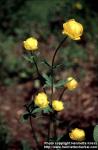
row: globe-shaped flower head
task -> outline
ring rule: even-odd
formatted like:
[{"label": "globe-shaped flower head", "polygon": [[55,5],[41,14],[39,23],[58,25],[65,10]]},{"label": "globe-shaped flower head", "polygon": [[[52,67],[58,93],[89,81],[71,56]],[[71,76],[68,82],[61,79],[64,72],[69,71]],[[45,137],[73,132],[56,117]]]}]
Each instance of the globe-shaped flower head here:
[{"label": "globe-shaped flower head", "polygon": [[34,51],[38,49],[38,43],[37,39],[36,39],[32,37],[31,37],[27,39],[23,42],[23,44],[24,48],[29,51]]},{"label": "globe-shaped flower head", "polygon": [[69,36],[71,39],[76,40],[80,40],[81,37],[83,33],[83,28],[82,24],[81,24],[73,19],[71,19],[69,20],[63,24],[63,32],[62,33]]}]

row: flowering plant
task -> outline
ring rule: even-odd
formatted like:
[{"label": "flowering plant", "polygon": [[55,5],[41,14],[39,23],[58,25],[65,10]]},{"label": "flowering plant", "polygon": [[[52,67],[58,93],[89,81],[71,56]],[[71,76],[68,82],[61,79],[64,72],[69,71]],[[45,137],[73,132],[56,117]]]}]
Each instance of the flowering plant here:
[{"label": "flowering plant", "polygon": [[[62,101],[62,97],[67,89],[71,91],[77,88],[78,84],[77,80],[72,77],[68,77],[67,79],[63,80],[61,80],[55,83],[55,79],[54,72],[57,65],[54,64],[57,53],[60,48],[67,38],[68,37],[74,40],[79,40],[83,33],[83,26],[79,23],[74,20],[75,19],[70,19],[72,20],[69,20],[63,24],[63,30],[64,38],[60,43],[57,48],[56,48],[53,56],[51,65],[45,60],[46,61],[42,61],[48,66],[50,74],[51,75],[43,74],[41,73],[37,64],[37,59],[38,55],[37,55],[39,44],[38,40],[33,37],[31,37],[27,39],[23,42],[23,46],[25,50],[26,56],[25,54],[26,61],[27,59],[30,63],[34,63],[39,79],[43,81],[41,91],[40,90],[34,95],[32,100],[30,104],[26,104],[25,106],[27,111],[25,115],[30,120],[30,124],[32,129],[32,134],[34,134],[33,138],[34,136],[37,145],[37,149],[41,149],[39,147],[39,142],[35,134],[34,133],[32,121],[32,117],[36,117],[39,113],[40,112],[40,115],[47,115],[49,119],[48,131],[46,141],[48,141],[48,142],[52,139],[50,138],[51,134],[51,123],[55,124],[54,125],[54,137],[52,137],[53,140],[58,141],[59,138],[57,134],[57,124],[56,120],[58,113],[59,112],[63,110],[64,110],[64,102]],[[79,140],[80,141],[84,140],[85,136],[85,132],[78,129],[74,131],[72,131],[69,135],[71,139]],[[63,89],[58,99],[54,99],[54,89],[61,88],[59,87],[63,87]],[[46,88],[49,88],[51,91],[51,95],[47,94],[47,92]]]}]

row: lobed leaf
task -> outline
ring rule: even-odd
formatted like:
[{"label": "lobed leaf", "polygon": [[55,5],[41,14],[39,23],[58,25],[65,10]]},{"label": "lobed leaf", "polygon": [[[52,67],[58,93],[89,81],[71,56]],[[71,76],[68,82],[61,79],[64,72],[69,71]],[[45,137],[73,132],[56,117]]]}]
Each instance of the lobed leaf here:
[{"label": "lobed leaf", "polygon": [[43,63],[49,67],[51,67],[51,66],[48,62],[48,61],[44,59],[42,62]]},{"label": "lobed leaf", "polygon": [[40,108],[35,108],[32,112],[32,114],[38,113],[42,111],[42,109]]},{"label": "lobed leaf", "polygon": [[64,86],[64,85],[66,82],[66,80],[61,80],[57,82],[54,86],[54,87],[58,88]]},{"label": "lobed leaf", "polygon": [[49,106],[42,111],[45,113],[53,112],[52,108]]},{"label": "lobed leaf", "polygon": [[93,135],[94,141],[97,142],[98,142],[98,126],[97,124],[94,128]]}]

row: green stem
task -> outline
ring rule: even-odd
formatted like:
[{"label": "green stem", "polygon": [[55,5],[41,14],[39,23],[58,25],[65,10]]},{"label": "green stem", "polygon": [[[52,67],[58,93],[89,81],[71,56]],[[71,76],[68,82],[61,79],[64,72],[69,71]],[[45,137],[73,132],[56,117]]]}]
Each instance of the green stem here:
[{"label": "green stem", "polygon": [[31,129],[34,140],[35,138],[37,149],[39,150],[40,149],[39,144],[39,143],[35,134],[35,132],[33,128],[32,120],[31,115],[29,119],[30,123]]},{"label": "green stem", "polygon": [[65,41],[67,38],[66,36],[60,43],[56,49],[55,50],[52,60],[51,72],[52,76],[52,81],[51,94],[51,101],[53,98],[53,88],[54,76],[54,70],[53,66],[54,68],[54,63],[56,55],[59,49]]},{"label": "green stem", "polygon": [[48,129],[48,136],[47,141],[49,142],[50,141],[50,137],[51,127],[51,116],[49,116]]},{"label": "green stem", "polygon": [[[54,63],[56,55],[59,49],[65,41],[67,38],[66,36],[60,43],[57,48],[56,48],[52,59],[51,72],[52,80],[51,93],[51,101],[52,103],[53,95],[53,90],[54,76]],[[51,117],[50,115],[49,122],[48,135],[48,142],[50,138],[51,124]],[[56,134],[57,128],[56,123],[55,121],[54,128],[54,132],[56,138],[57,136],[57,132]]]},{"label": "green stem", "polygon": [[[54,139],[56,142],[57,138],[57,123],[56,118],[53,123],[54,133]],[[57,111],[54,115],[55,118],[57,114]]]},{"label": "green stem", "polygon": [[35,59],[35,54],[34,56],[33,52],[28,53],[32,56],[33,56],[33,61],[36,68],[36,69],[38,76],[41,76],[40,71],[39,71],[37,63]]},{"label": "green stem", "polygon": [[38,68],[35,58],[33,56],[33,61],[35,65],[37,72],[38,76],[40,76],[41,75]]},{"label": "green stem", "polygon": [[64,91],[65,92],[67,88],[64,87],[59,97],[59,100],[61,100],[63,95],[64,95]]},{"label": "green stem", "polygon": [[[37,137],[33,128],[32,120],[31,115],[30,116],[29,119],[31,128],[32,134],[32,135],[36,143],[37,149],[39,150],[40,149],[38,139],[37,141]],[[29,113],[30,114],[31,113],[28,107],[25,105],[26,108]]]}]

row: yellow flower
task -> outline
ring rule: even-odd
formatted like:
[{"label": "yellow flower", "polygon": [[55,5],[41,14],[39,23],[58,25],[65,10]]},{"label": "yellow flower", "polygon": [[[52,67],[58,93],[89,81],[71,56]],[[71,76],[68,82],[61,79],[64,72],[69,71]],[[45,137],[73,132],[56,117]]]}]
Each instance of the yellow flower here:
[{"label": "yellow flower", "polygon": [[69,137],[73,140],[78,141],[83,141],[85,138],[85,131],[81,129],[76,128],[74,129],[69,133]]},{"label": "yellow flower", "polygon": [[44,92],[40,92],[42,93],[38,93],[38,94],[35,98],[34,100],[35,104],[36,105],[41,108],[45,108],[48,107],[49,102],[47,96]]},{"label": "yellow flower", "polygon": [[73,77],[68,77],[67,80],[67,82],[64,86],[68,88],[70,90],[74,90],[76,87],[77,89],[78,83]]},{"label": "yellow flower", "polygon": [[83,26],[79,23],[74,20],[75,19],[71,19],[69,20],[63,24],[63,29],[64,27],[63,31],[63,34],[68,35],[71,39],[76,40],[80,40],[80,38],[83,33]]},{"label": "yellow flower", "polygon": [[75,3],[74,7],[79,10],[81,10],[83,7],[81,3],[80,2],[76,2],[78,3]]},{"label": "yellow flower", "polygon": [[58,100],[53,100],[52,102],[52,106],[54,110],[59,111],[63,110],[64,108],[63,102]]},{"label": "yellow flower", "polygon": [[29,51],[32,51],[37,50],[38,46],[38,42],[37,39],[36,39],[32,37],[31,37],[27,39],[23,42],[23,44],[24,48]]}]

